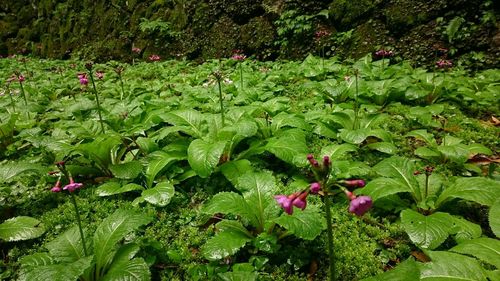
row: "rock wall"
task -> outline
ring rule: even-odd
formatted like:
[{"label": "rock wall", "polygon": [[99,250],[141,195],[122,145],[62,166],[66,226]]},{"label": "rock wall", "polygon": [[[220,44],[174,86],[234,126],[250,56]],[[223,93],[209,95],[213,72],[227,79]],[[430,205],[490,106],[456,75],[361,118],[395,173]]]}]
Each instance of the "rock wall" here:
[{"label": "rock wall", "polygon": [[[90,0],[5,0],[0,2],[0,55],[27,53],[42,57],[61,58],[77,57],[98,60],[115,59],[129,61],[134,55],[145,58],[150,54],[158,54],[165,58],[182,56],[192,59],[204,59],[230,56],[234,49],[239,49],[259,59],[300,59],[310,52],[356,58],[381,48],[392,49],[397,57],[414,60],[418,65],[432,65],[436,59],[436,48],[448,48],[450,58],[468,67],[478,68],[499,67],[500,47],[500,1],[462,0],[336,0],[332,1],[268,0]],[[320,47],[314,37],[317,30],[329,31],[331,35],[321,41]],[[132,54],[132,46],[142,49],[141,54]]]}]

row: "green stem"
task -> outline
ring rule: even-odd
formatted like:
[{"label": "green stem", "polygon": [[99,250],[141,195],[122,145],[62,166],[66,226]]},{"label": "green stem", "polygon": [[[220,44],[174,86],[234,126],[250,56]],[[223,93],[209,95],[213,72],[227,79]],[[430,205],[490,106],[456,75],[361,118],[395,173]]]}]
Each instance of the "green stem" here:
[{"label": "green stem", "polygon": [[93,92],[95,96],[98,109],[98,113],[99,119],[101,125],[102,133],[105,134],[105,130],[103,121],[101,112],[101,108],[98,95],[95,84],[94,79],[92,73],[93,72],[89,70],[89,75],[91,79],[93,87]]},{"label": "green stem", "polygon": [[330,281],[334,281],[335,279],[335,262],[333,244],[333,230],[331,214],[331,203],[328,195],[327,193],[324,197],[326,219],[327,225],[327,236],[328,250],[330,265],[329,263],[330,274],[329,279]]},{"label": "green stem", "polygon": [[[22,95],[25,103],[26,108],[28,108],[27,98],[25,93],[23,85],[21,81],[19,81],[20,86]],[[30,115],[28,110],[27,113],[28,119],[30,119]]]},{"label": "green stem", "polygon": [[223,99],[221,85],[221,79],[219,78],[217,79],[219,94],[219,98],[221,114],[222,126],[224,126],[225,122],[224,110],[223,103]]},{"label": "green stem", "polygon": [[243,73],[242,62],[239,63],[240,73],[240,87],[242,91],[243,89]]},{"label": "green stem", "polygon": [[354,130],[358,129],[358,110],[359,112],[358,104],[358,100],[357,100],[359,88],[358,83],[358,76],[359,74],[357,69],[355,69],[355,88],[356,88],[354,100],[354,117],[353,128]]},{"label": "green stem", "polygon": [[87,248],[86,245],[83,231],[82,227],[81,222],[78,205],[77,204],[75,196],[72,192],[70,192],[71,200],[73,204],[75,209],[76,217],[77,222],[81,238],[84,252],[85,256],[88,256]]},{"label": "green stem", "polygon": [[428,194],[429,181],[430,175],[429,176],[426,172],[425,189],[424,197],[423,199],[425,200],[427,198]]},{"label": "green stem", "polygon": [[121,102],[123,100],[124,92],[125,94],[123,81],[121,74],[120,73],[119,77],[121,88],[121,95],[120,100]]},{"label": "green stem", "polygon": [[15,102],[11,93],[10,88],[9,89],[8,86],[6,91],[9,96],[11,101],[12,107],[14,113],[16,112],[15,103]]}]

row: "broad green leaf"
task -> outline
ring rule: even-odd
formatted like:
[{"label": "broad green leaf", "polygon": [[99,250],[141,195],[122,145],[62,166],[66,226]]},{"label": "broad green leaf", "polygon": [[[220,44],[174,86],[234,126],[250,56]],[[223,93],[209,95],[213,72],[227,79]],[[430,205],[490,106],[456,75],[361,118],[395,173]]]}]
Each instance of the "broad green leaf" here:
[{"label": "broad green leaf", "polygon": [[232,192],[219,192],[203,206],[202,210],[204,213],[211,214],[221,213],[226,214],[231,214],[241,216],[243,220],[248,220],[253,226],[259,223],[253,212],[253,208],[249,206],[243,197],[239,194]]},{"label": "broad green leaf", "polygon": [[349,143],[356,144],[361,144],[369,135],[371,130],[367,128],[360,128],[362,129],[353,130],[345,129],[341,130],[340,136],[342,140]]},{"label": "broad green leaf", "polygon": [[478,238],[482,235],[482,230],[480,226],[465,219],[461,217],[458,217],[454,216],[453,219],[452,224],[453,222],[453,227],[451,231],[450,230],[450,234],[455,234],[455,240],[459,243],[473,239]]},{"label": "broad green leaf", "polygon": [[308,152],[308,148],[306,144],[305,133],[299,129],[291,129],[282,133],[280,136],[269,139],[265,147],[267,151],[271,152],[277,157],[282,160],[290,164],[296,165],[302,167],[307,165],[306,157]]},{"label": "broad green leaf", "polygon": [[490,227],[493,232],[497,237],[498,238],[500,238],[500,199],[497,199],[491,207],[489,211],[489,213],[488,218]]},{"label": "broad green leaf", "polygon": [[23,173],[31,172],[33,173],[42,174],[46,173],[47,169],[42,166],[38,164],[22,162],[16,162],[7,163],[0,165],[0,182],[6,182],[19,175]]},{"label": "broad green leaf", "polygon": [[419,147],[414,151],[415,155],[425,159],[433,158],[437,158],[441,157],[441,154],[437,151],[433,149],[426,147]]},{"label": "broad green leaf", "polygon": [[420,265],[421,273],[421,280],[426,281],[486,281],[486,272],[475,259],[461,255],[449,252],[428,252],[429,257],[433,260],[431,262]]},{"label": "broad green leaf", "polygon": [[394,154],[399,151],[398,150],[396,146],[392,143],[388,142],[377,142],[366,145],[368,148],[379,151],[385,153],[390,154]]},{"label": "broad green leaf", "polygon": [[101,168],[105,169],[112,164],[112,156],[111,152],[114,148],[122,143],[120,137],[121,136],[110,134],[98,136],[93,142],[81,144],[77,146],[75,150],[82,153],[86,157],[90,160],[95,161]]},{"label": "broad green leaf", "polygon": [[250,161],[246,159],[242,159],[242,160],[231,161],[227,162],[220,166],[220,169],[223,174],[232,184],[236,186],[238,178],[244,174],[253,170],[252,166]]},{"label": "broad green leaf", "polygon": [[450,251],[473,256],[479,259],[484,262],[489,263],[493,265],[498,268],[500,268],[500,241],[496,239],[488,238],[479,238],[463,242],[454,247],[450,249]]},{"label": "broad green leaf", "polygon": [[468,150],[470,154],[477,154],[492,155],[492,151],[484,145],[476,143],[474,143],[468,145]]},{"label": "broad green leaf", "polygon": [[457,145],[442,146],[438,146],[437,149],[443,156],[445,158],[457,163],[464,163],[468,160],[469,152],[467,146],[463,144],[455,144]]},{"label": "broad green leaf", "polygon": [[456,16],[450,21],[446,27],[446,33],[449,43],[451,43],[456,39],[458,39],[455,36],[456,34],[459,30],[461,25],[466,21],[463,17],[459,16]]},{"label": "broad green leaf", "polygon": [[42,235],[46,231],[40,221],[34,218],[25,216],[19,216],[7,220],[0,224],[0,239],[6,241],[17,241],[31,239],[36,238]]},{"label": "broad green leaf", "polygon": [[248,242],[252,240],[246,233],[236,229],[227,229],[223,231],[218,233],[204,244],[201,249],[203,255],[206,259],[211,260],[219,260],[234,254]]},{"label": "broad green leaf", "polygon": [[253,236],[239,221],[229,220],[223,220],[218,223],[217,223],[216,227],[220,232],[228,230],[231,231],[240,232],[246,234],[249,238],[253,238]]},{"label": "broad green leaf", "polygon": [[425,216],[412,210],[408,209],[401,212],[401,223],[406,232],[413,243],[423,249],[435,249],[445,241],[453,227],[453,217],[447,213],[442,213],[438,212],[428,216]]},{"label": "broad green leaf", "polygon": [[45,246],[49,251],[50,255],[57,261],[63,263],[69,263],[74,262],[84,257],[85,257],[84,251],[78,227],[74,226],[62,234],[58,235],[55,239],[46,244]]},{"label": "broad green leaf", "polygon": [[257,221],[257,223],[252,221],[252,225],[262,230],[266,222],[268,207],[273,201],[273,195],[276,189],[276,184],[275,179],[272,174],[263,172],[257,173],[250,172],[245,174],[238,179],[237,189],[242,193],[245,200]]},{"label": "broad green leaf", "polygon": [[140,162],[136,161],[131,161],[129,162],[118,164],[108,166],[110,170],[116,178],[125,179],[133,179],[137,177],[142,171],[142,165]]},{"label": "broad green leaf", "polygon": [[428,145],[433,146],[437,146],[437,144],[435,140],[433,135],[429,133],[425,130],[415,130],[406,134],[406,137],[412,137],[425,141]]},{"label": "broad green leaf", "polygon": [[233,272],[218,273],[218,276],[224,281],[253,281],[257,280],[258,274],[257,272],[237,271]]},{"label": "broad green leaf", "polygon": [[146,263],[142,258],[136,258],[129,260],[119,260],[121,262],[113,263],[110,268],[106,274],[101,280],[104,281],[135,281],[150,280],[151,276],[148,265]]},{"label": "broad green leaf", "polygon": [[294,207],[294,211],[292,215],[284,214],[274,220],[278,224],[285,228],[292,234],[300,238],[307,240],[312,240],[316,238],[326,228],[326,224],[324,218],[319,209],[313,206],[308,206],[305,210],[301,210]]},{"label": "broad green leaf", "polygon": [[461,144],[463,140],[449,135],[447,135],[443,137],[442,141],[441,146],[453,146]]},{"label": "broad green leaf", "polygon": [[283,127],[290,127],[297,128],[301,129],[305,131],[309,131],[311,130],[311,126],[305,121],[303,117],[300,117],[295,114],[288,113],[284,112],[280,112],[280,113],[273,117],[272,120],[272,125],[273,131],[277,131],[279,129]]},{"label": "broad green leaf", "polygon": [[54,264],[54,260],[49,253],[43,252],[41,253],[37,253],[30,255],[25,256],[20,259],[20,263],[22,267],[27,266],[38,266],[49,265]]},{"label": "broad green leaf", "polygon": [[192,141],[188,149],[188,161],[193,170],[201,177],[204,178],[208,177],[213,171],[218,164],[221,156],[224,151],[226,145],[226,141],[220,141],[212,143],[199,139],[195,139],[197,140]]},{"label": "broad green leaf", "polygon": [[364,188],[356,190],[356,194],[362,194],[370,196],[374,202],[379,199],[390,195],[402,192],[411,192],[406,185],[401,184],[401,182],[391,178],[376,178],[368,183]]},{"label": "broad green leaf", "polygon": [[206,121],[201,113],[195,110],[189,109],[180,110],[168,113],[162,116],[164,121],[173,125],[177,127],[182,131],[194,137],[199,138],[203,137],[205,129],[203,126]]},{"label": "broad green leaf", "polygon": [[371,173],[371,168],[363,162],[353,161],[341,160],[337,160],[332,162],[331,174],[339,178],[351,178],[360,177],[362,178],[366,176]]},{"label": "broad green leaf", "polygon": [[164,207],[169,203],[175,192],[174,186],[169,182],[159,182],[155,187],[147,189],[142,192],[141,197],[147,202],[156,206]]},{"label": "broad green leaf", "polygon": [[72,263],[58,264],[42,264],[30,265],[25,262],[27,261],[23,259],[21,262],[22,265],[20,271],[19,277],[19,281],[47,280],[56,281],[71,281],[76,280],[83,274],[85,270],[91,266],[93,256],[89,256],[78,260]]},{"label": "broad green leaf", "polygon": [[344,143],[342,144],[335,144],[327,146],[322,148],[320,156],[329,156],[332,160],[337,159],[342,159],[347,153],[352,152],[356,152],[358,149],[358,147],[352,144]]},{"label": "broad green leaf", "polygon": [[135,140],[135,142],[143,153],[148,154],[158,150],[159,148],[155,141],[151,138],[139,137]]},{"label": "broad green leaf", "polygon": [[105,219],[98,227],[94,235],[93,241],[96,266],[98,268],[104,268],[110,265],[114,256],[117,243],[125,237],[129,233],[142,226],[151,222],[152,218],[141,213],[130,210],[118,210]]},{"label": "broad green leaf", "polygon": [[109,196],[123,193],[131,191],[142,190],[144,190],[144,188],[137,184],[131,183],[121,186],[123,185],[119,182],[113,181],[109,181],[99,186],[96,191],[98,196]]},{"label": "broad green leaf", "polygon": [[382,176],[394,179],[404,185],[405,189],[409,190],[416,201],[420,201],[422,199],[420,191],[419,186],[415,177],[413,174],[416,169],[415,164],[411,161],[409,159],[397,156],[393,156],[380,162],[372,168]]},{"label": "broad green leaf", "polygon": [[152,187],[154,180],[159,173],[164,169],[175,161],[182,160],[186,158],[184,154],[180,152],[168,152],[158,151],[151,154],[150,157],[151,159],[146,168],[145,174],[148,187]]},{"label": "broad green leaf", "polygon": [[[440,174],[436,173],[432,173],[428,179],[427,194],[428,198],[429,196],[438,195],[442,188],[443,184],[446,180]],[[420,174],[415,176],[418,182],[420,188],[420,192],[425,195],[426,189],[426,178],[425,174]]]},{"label": "broad green leaf", "polygon": [[396,266],[395,268],[378,275],[361,280],[363,281],[414,281],[420,279],[420,271],[418,265],[419,264],[413,260],[409,259],[404,261]]},{"label": "broad green leaf", "polygon": [[491,179],[480,177],[473,177],[469,178],[459,178],[449,187],[444,190],[438,198],[436,202],[436,206],[438,206],[444,202],[450,199],[455,198],[459,198],[467,200],[476,202],[482,205],[490,206],[494,203],[496,199],[500,197],[500,182]]}]

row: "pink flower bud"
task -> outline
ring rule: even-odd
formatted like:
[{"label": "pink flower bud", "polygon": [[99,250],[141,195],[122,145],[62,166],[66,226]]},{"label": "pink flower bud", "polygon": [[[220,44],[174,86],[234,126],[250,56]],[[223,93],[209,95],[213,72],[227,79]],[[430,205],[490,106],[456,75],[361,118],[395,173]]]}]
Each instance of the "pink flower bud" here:
[{"label": "pink flower bud", "polygon": [[323,159],[323,165],[325,168],[329,168],[331,164],[331,161],[329,156],[324,156]]},{"label": "pink flower bud", "polygon": [[356,179],[352,180],[346,180],[342,182],[342,186],[343,185],[347,187],[356,188],[360,188],[365,186],[366,184],[364,180],[360,179]]},{"label": "pink flower bud", "polygon": [[320,183],[316,182],[315,182],[310,185],[310,192],[313,194],[319,194],[317,193],[321,190],[321,186]]}]

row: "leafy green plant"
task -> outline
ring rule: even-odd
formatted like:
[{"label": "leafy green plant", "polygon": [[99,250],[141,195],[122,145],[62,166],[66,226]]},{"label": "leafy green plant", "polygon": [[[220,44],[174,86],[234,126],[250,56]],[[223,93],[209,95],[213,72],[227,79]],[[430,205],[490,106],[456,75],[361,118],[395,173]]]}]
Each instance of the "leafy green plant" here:
[{"label": "leafy green plant", "polygon": [[41,236],[45,231],[43,224],[38,220],[34,218],[25,216],[19,216],[7,220],[0,224],[0,239],[8,242],[26,240],[36,238]]},{"label": "leafy green plant", "polygon": [[[222,214],[239,216],[237,220],[227,218],[222,220],[215,225],[219,232],[202,247],[202,253],[208,260],[219,260],[236,253],[249,242],[256,250],[271,253],[277,252],[279,245],[279,240],[289,235],[293,235],[306,240],[311,240],[318,236],[325,227],[317,208],[313,206],[304,211],[289,215],[280,214],[279,210],[272,197],[277,191],[277,187],[274,177],[268,172],[254,172],[248,171],[236,178],[232,174],[230,178],[236,180],[235,186],[238,192],[222,192],[215,195],[203,208],[203,212],[209,214]],[[243,170],[246,164],[242,160],[233,164],[238,166]],[[234,172],[234,168],[227,167],[223,170],[227,174]]]},{"label": "leafy green plant", "polygon": [[117,244],[131,232],[138,228],[151,222],[151,218],[139,212],[128,210],[118,210],[100,223],[93,236],[93,240],[88,255],[85,254],[81,238],[76,227],[71,228],[52,241],[44,245],[48,252],[39,252],[22,258],[19,280],[122,280],[143,280],[151,278],[148,266],[144,260],[136,256],[140,248],[136,243],[129,243],[122,245]]}]

